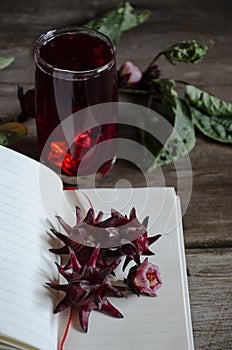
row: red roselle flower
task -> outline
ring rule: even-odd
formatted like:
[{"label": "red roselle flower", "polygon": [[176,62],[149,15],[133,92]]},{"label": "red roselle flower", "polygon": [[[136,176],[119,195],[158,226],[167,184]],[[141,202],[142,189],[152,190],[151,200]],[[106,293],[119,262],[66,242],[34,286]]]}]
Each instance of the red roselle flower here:
[{"label": "red roselle flower", "polygon": [[148,295],[154,297],[156,296],[156,291],[161,287],[162,283],[159,272],[157,266],[148,261],[147,257],[140,266],[136,265],[132,267],[129,271],[127,278],[125,281],[134,293],[138,295],[139,297],[139,294],[143,294]]},{"label": "red roselle flower", "polygon": [[120,88],[132,86],[140,81],[142,77],[142,73],[140,69],[130,61],[126,61],[121,67],[118,74],[118,87]]}]

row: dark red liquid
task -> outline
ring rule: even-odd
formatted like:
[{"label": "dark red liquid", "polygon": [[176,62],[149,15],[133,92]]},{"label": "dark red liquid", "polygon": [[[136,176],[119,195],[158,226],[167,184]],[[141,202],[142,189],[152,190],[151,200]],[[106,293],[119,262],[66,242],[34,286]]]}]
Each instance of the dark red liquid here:
[{"label": "dark red liquid", "polygon": [[[45,161],[50,167],[67,175],[76,176],[80,162],[83,156],[97,143],[117,137],[117,129],[113,116],[109,123],[87,130],[80,135],[75,134],[72,146],[68,149],[62,130],[47,144],[46,142],[49,136],[56,127],[66,118],[70,115],[86,107],[101,103],[117,101],[116,76],[116,71],[113,48],[110,44],[98,37],[83,33],[73,34],[68,33],[56,36],[43,44],[39,51],[40,58],[52,67],[40,64],[36,69],[36,112],[37,130],[39,146],[41,153],[46,144]],[[94,75],[85,77],[85,74],[81,74],[81,77],[77,79],[75,73],[67,72],[67,76],[59,74],[53,67],[69,71],[87,71],[96,69],[109,63],[109,67],[101,72]],[[80,175],[87,175],[92,173],[96,159],[96,153],[88,158],[89,159]],[[111,161],[101,165],[100,172],[104,174],[111,168]],[[106,150],[103,145],[97,153],[109,151],[109,146]],[[111,158],[115,156],[111,151]]]}]

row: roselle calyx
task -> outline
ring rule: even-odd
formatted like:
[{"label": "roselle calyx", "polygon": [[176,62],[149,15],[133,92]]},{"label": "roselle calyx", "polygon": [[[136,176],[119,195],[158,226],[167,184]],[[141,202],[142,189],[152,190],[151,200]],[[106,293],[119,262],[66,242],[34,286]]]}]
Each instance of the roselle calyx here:
[{"label": "roselle calyx", "polygon": [[68,271],[61,266],[57,264],[58,270],[63,277],[67,280],[67,284],[45,283],[50,287],[56,290],[62,291],[67,295],[57,304],[54,310],[55,314],[69,307],[73,308],[78,310],[80,322],[82,328],[85,333],[88,329],[88,322],[91,311],[95,310],[117,318],[123,318],[123,315],[109,302],[108,297],[115,297],[119,298],[124,296],[123,293],[128,288],[113,285],[110,280],[110,275],[120,262],[120,260],[107,266],[106,268],[101,268],[97,267],[97,262],[100,250],[100,247],[94,248],[90,257],[87,263],[83,265],[79,262],[72,248],[69,248],[71,261],[70,268]]},{"label": "roselle calyx", "polygon": [[103,221],[103,214],[101,211],[96,217],[93,208],[90,208],[85,217],[86,218],[82,218],[80,207],[76,207],[76,224],[72,227],[65,222],[61,217],[57,216],[59,222],[68,235],[63,234],[53,229],[52,232],[66,245],[61,248],[49,250],[56,254],[69,254],[69,247],[72,248],[81,264],[86,264],[94,248],[98,245],[101,247],[98,255],[97,266],[102,267],[108,266],[106,259],[110,258],[115,260],[122,256],[126,256],[123,267],[123,271],[132,259],[138,264],[140,264],[140,255],[155,255],[152,251],[149,250],[149,246],[157,240],[161,235],[157,235],[148,237],[147,232],[148,217],[144,219],[143,224],[138,220],[135,209],[133,207],[128,217],[113,209],[111,211],[111,216]]}]

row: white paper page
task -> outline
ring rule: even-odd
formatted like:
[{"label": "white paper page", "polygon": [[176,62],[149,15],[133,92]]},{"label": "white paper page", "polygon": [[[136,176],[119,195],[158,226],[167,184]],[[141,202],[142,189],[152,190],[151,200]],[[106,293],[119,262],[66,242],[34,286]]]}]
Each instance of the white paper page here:
[{"label": "white paper page", "polygon": [[176,211],[178,226],[179,247],[181,263],[182,267],[181,271],[182,277],[182,281],[184,288],[184,299],[186,318],[186,326],[188,337],[188,349],[194,350],[194,343],[192,326],[191,315],[190,304],[188,288],[187,271],[185,254],[184,243],[183,228],[182,224],[181,209],[180,199],[181,198],[177,197],[177,206]]},{"label": "white paper page", "polygon": [[[1,283],[0,294],[0,343],[17,344],[17,348],[24,348],[24,343],[28,344],[33,348],[44,350],[52,350],[57,348],[57,319],[52,316],[54,302],[49,289],[45,287],[45,282],[57,279],[57,271],[53,262],[57,258],[48,251],[51,246],[51,238],[46,232],[49,226],[46,222],[46,216],[41,199],[41,179],[43,179],[43,199],[54,204],[49,206],[50,213],[60,211],[62,206],[61,197],[61,183],[58,177],[50,170],[42,166],[43,170],[42,175],[39,163],[6,148],[0,146],[0,279]],[[10,341],[11,336],[14,340]]]},{"label": "white paper page", "polygon": [[[161,238],[150,247],[157,255],[149,257],[150,261],[159,266],[163,285],[157,292],[158,298],[132,295],[126,298],[110,298],[111,302],[123,313],[125,319],[116,319],[93,311],[90,316],[88,333],[84,334],[75,329],[72,325],[63,350],[79,349],[84,350],[104,350],[108,349],[115,350],[148,350],[152,349],[159,350],[193,350],[189,341],[189,329],[187,320],[185,283],[183,277],[186,272],[183,265],[183,257],[180,251],[180,237],[182,233],[177,224],[177,198],[173,189],[169,188],[142,188],[138,189],[110,189],[82,190],[89,197],[95,209],[107,212],[112,207],[127,215],[134,205],[141,221],[145,216],[150,215],[149,230],[149,235],[162,234]],[[66,326],[68,312],[60,316],[60,339]],[[80,200],[80,191],[76,198]],[[167,222],[169,223],[167,232]]]}]

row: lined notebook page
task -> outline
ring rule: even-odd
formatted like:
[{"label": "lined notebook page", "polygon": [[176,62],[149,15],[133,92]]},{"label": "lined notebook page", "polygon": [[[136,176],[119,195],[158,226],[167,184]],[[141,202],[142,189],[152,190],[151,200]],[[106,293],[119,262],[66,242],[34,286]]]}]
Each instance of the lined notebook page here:
[{"label": "lined notebook page", "polygon": [[5,343],[9,345],[14,345],[19,349],[30,348],[44,350],[57,350],[57,319],[52,316],[54,301],[51,297],[51,292],[45,286],[45,282],[57,278],[57,272],[53,262],[55,258],[48,250],[51,246],[51,239],[47,233],[46,215],[41,199],[41,177],[45,178],[43,193],[43,200],[47,200],[51,204],[47,210],[61,210],[62,203],[58,193],[61,193],[61,184],[56,174],[42,166],[44,170],[42,175],[39,163],[6,148],[0,146],[0,279],[1,283],[0,294],[0,343]]},{"label": "lined notebook page", "polygon": [[[154,298],[143,296],[138,297],[134,295],[122,299],[110,298],[111,302],[124,314],[124,319],[115,319],[95,311],[91,313],[88,333],[84,334],[75,329],[75,323],[71,328],[65,344],[65,350],[79,349],[84,350],[104,350],[108,349],[115,350],[148,350],[152,349],[159,350],[193,350],[192,336],[190,326],[191,325],[186,286],[186,273],[184,261],[183,238],[180,224],[181,220],[178,201],[173,189],[169,188],[141,189],[113,189],[83,190],[91,200],[93,207],[107,212],[112,207],[126,214],[134,205],[137,210],[138,216],[141,221],[146,215],[150,215],[149,232],[150,236],[161,232],[162,236],[151,248],[156,255],[148,259],[159,266],[163,284],[157,292],[158,297]],[[67,321],[67,314],[62,314],[60,318],[60,336],[61,338]],[[77,195],[78,199],[80,195],[78,191]]]}]

